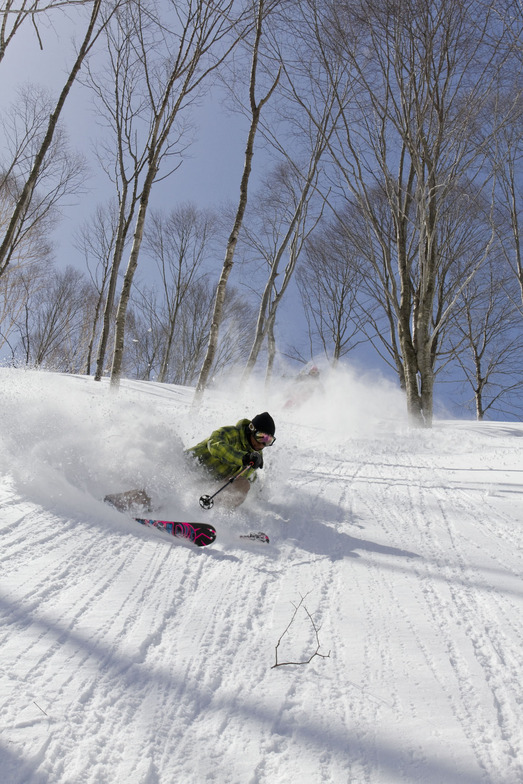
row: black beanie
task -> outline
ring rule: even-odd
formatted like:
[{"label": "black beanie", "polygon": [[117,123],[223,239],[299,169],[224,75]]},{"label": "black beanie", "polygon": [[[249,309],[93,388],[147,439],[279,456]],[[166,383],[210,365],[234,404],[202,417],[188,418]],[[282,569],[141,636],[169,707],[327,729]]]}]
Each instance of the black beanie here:
[{"label": "black beanie", "polygon": [[275,433],[275,424],[272,418],[268,412],[264,412],[255,416],[252,420],[252,424],[255,430],[265,433],[274,437]]}]

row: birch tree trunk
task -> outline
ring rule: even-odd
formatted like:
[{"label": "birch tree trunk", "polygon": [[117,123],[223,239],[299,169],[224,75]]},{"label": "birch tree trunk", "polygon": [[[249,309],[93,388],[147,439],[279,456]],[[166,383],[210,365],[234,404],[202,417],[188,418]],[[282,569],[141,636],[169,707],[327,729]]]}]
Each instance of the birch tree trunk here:
[{"label": "birch tree trunk", "polygon": [[[304,228],[307,218],[307,212],[310,200],[315,191],[320,160],[326,146],[328,135],[323,125],[308,163],[307,170],[301,183],[301,191],[298,195],[296,206],[290,218],[286,231],[274,253],[268,253],[270,270],[261,299],[258,316],[255,337],[249,357],[242,376],[242,384],[246,383],[252,373],[264,341],[268,333],[270,323],[274,326],[277,309],[288,286],[291,282],[302,247],[312,228],[308,231]],[[280,273],[280,264],[285,254],[289,248],[289,258],[284,272],[283,281],[279,289],[276,288],[276,281]]]},{"label": "birch tree trunk", "polygon": [[113,313],[119,273],[131,220],[134,213],[134,198],[133,198],[130,212],[128,212],[127,195],[127,183],[124,183],[123,194],[120,201],[115,245],[113,253],[103,316],[102,327],[97,354],[96,369],[94,380],[100,382],[103,376],[108,344],[113,317]]},{"label": "birch tree trunk", "polygon": [[153,163],[149,170],[142,193],[136,221],[134,237],[127,268],[125,273],[116,316],[114,350],[111,374],[111,388],[119,388],[122,371],[124,351],[124,341],[126,321],[126,317],[134,275],[136,271],[142,242],[146,216],[151,192],[157,171]]},{"label": "birch tree trunk", "polygon": [[280,75],[280,71],[267,94],[257,104],[256,99],[256,81],[260,42],[262,34],[262,25],[264,13],[264,0],[259,0],[257,10],[256,27],[250,75],[249,97],[250,101],[251,119],[246,146],[243,172],[240,185],[240,196],[232,231],[229,237],[222,269],[216,292],[209,338],[206,355],[200,372],[193,402],[193,408],[197,408],[201,403],[209,378],[218,346],[219,329],[222,316],[228,279],[234,263],[234,255],[248,200],[248,186],[251,172],[254,153],[254,144],[262,109],[269,99],[276,88]]}]

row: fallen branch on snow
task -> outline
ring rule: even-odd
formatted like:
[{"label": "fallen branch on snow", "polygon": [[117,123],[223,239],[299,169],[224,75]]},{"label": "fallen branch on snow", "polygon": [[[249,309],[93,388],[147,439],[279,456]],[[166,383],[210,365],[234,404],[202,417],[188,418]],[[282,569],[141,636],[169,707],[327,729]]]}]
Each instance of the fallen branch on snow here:
[{"label": "fallen branch on snow", "polygon": [[[328,654],[323,654],[319,652],[321,645],[319,638],[319,630],[311,614],[308,609],[304,604],[305,599],[308,594],[305,597],[301,597],[300,601],[296,606],[293,602],[294,612],[289,623],[279,639],[275,647],[275,664],[270,668],[273,669],[280,666],[295,665],[300,665],[309,664],[314,657],[326,658],[330,658],[330,650]],[[289,631],[295,619],[298,612],[302,607],[309,619],[315,634],[317,645],[316,649],[308,659],[303,661],[292,661],[278,662],[278,649],[283,638]]]}]

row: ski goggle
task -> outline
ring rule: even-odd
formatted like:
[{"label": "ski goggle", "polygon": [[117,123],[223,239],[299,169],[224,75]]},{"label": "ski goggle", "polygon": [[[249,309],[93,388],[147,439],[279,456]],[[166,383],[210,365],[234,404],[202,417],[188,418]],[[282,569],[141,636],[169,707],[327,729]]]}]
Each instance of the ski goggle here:
[{"label": "ski goggle", "polygon": [[259,431],[255,431],[254,436],[257,442],[265,445],[266,446],[272,446],[276,440],[274,436]]}]

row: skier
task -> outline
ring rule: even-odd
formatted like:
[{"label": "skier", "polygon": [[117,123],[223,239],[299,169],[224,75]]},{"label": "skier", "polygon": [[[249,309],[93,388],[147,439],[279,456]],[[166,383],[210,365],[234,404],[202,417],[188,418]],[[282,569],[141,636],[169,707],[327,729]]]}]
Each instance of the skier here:
[{"label": "skier", "polygon": [[239,506],[245,499],[252,483],[256,478],[256,470],[263,468],[263,449],[275,443],[275,422],[268,412],[264,412],[251,419],[241,419],[235,426],[224,426],[217,429],[207,438],[187,450],[186,454],[193,456],[200,465],[204,466],[214,479],[221,481],[229,479],[237,473],[242,472],[233,482],[224,489],[223,501],[230,509]]},{"label": "skier", "polygon": [[[265,412],[251,419],[243,418],[234,426],[225,426],[217,429],[210,436],[198,444],[186,450],[185,454],[194,458],[198,464],[202,465],[215,480],[228,480],[237,473],[245,469],[223,492],[223,502],[232,509],[238,506],[245,500],[251,484],[255,479],[257,470],[263,468],[262,450],[267,446],[271,446],[275,440],[275,424],[269,413]],[[121,511],[140,510],[144,513],[152,512],[151,500],[146,490],[140,489],[105,496],[104,501]]]}]

